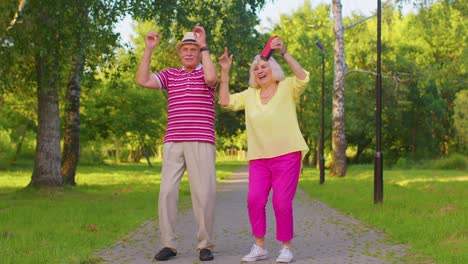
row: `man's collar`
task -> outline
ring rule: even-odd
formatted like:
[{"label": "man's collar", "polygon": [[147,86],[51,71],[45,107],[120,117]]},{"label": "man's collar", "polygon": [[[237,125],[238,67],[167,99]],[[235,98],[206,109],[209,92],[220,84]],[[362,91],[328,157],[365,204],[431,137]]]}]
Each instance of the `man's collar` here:
[{"label": "man's collar", "polygon": [[[200,70],[202,68],[202,64],[201,63],[194,69],[196,70]],[[183,66],[181,69],[185,71],[185,67]]]}]

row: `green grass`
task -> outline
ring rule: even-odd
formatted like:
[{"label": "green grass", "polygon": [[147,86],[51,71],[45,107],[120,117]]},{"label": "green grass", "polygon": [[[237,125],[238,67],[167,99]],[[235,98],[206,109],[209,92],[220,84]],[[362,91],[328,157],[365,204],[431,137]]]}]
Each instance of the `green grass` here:
[{"label": "green grass", "polygon": [[[95,253],[119,240],[147,220],[154,220],[157,216],[157,199],[160,177],[160,163],[155,162],[153,169],[144,164],[129,164],[90,166],[80,166],[77,175],[77,187],[35,190],[23,188],[29,183],[33,164],[23,163],[8,166],[8,170],[0,171],[0,263],[98,263]],[[299,185],[314,197],[337,209],[378,228],[388,233],[398,243],[410,244],[413,255],[408,256],[408,263],[431,263],[425,256],[429,256],[436,263],[468,263],[468,206],[467,202],[468,178],[466,171],[448,170],[384,170],[384,203],[376,205],[373,202],[373,166],[350,166],[346,178],[329,177],[326,173],[326,183],[322,186],[318,184],[318,170],[305,168]],[[245,162],[219,162],[217,166],[218,178],[222,179],[245,164]],[[181,186],[181,202],[189,200],[188,182],[185,176]]]},{"label": "green grass", "polygon": [[409,256],[408,263],[430,263],[423,256],[428,256],[433,259],[435,263],[468,263],[468,172],[460,170],[384,170],[384,200],[382,204],[374,204],[373,200],[374,184],[374,175],[373,166],[350,166],[345,178],[329,177],[326,172],[326,180],[324,185],[318,185],[319,178],[317,170],[305,168],[300,187],[312,196],[349,215],[378,228],[391,235],[397,242],[407,244],[411,246],[415,255]]},{"label": "green grass", "polygon": [[[96,251],[110,245],[146,221],[157,218],[157,200],[160,178],[160,163],[151,168],[144,164],[129,164],[93,166],[80,166],[77,173],[77,187],[46,189],[36,190],[23,188],[30,182],[32,164],[18,164],[0,173],[0,262],[5,264],[38,263],[99,263],[95,255]],[[223,162],[217,165],[217,175],[220,180],[246,163],[240,162]],[[188,178],[184,177],[181,186],[181,202],[189,200]]]}]

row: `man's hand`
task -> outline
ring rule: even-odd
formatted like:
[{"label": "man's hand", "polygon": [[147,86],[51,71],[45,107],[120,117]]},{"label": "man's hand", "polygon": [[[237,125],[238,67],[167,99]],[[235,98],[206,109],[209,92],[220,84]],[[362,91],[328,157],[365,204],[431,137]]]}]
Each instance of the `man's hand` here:
[{"label": "man's hand", "polygon": [[159,33],[152,31],[148,33],[145,38],[145,43],[147,48],[151,48],[151,49],[155,48],[158,44],[160,39],[161,39],[161,35]]},{"label": "man's hand", "polygon": [[206,34],[204,28],[200,26],[195,26],[193,29],[194,36],[196,41],[200,48],[205,47],[207,47],[206,40]]}]

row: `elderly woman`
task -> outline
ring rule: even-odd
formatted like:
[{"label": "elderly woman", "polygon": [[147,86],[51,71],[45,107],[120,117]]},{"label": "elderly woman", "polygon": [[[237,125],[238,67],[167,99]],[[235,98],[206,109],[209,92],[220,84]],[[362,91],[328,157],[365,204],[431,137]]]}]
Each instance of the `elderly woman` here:
[{"label": "elderly woman", "polygon": [[296,101],[304,91],[309,81],[309,74],[286,50],[284,43],[279,37],[270,42],[271,48],[279,51],[293,72],[295,76],[285,78],[284,72],[272,56],[266,62],[257,55],[251,64],[249,86],[247,90],[233,94],[229,94],[229,73],[232,63],[232,55],[229,56],[226,47],[223,55],[219,57],[221,72],[219,94],[219,104],[230,110],[245,110],[245,115],[248,145],[249,175],[249,187],[247,201],[250,223],[255,242],[251,249],[250,253],[243,257],[241,261],[252,262],[267,258],[268,252],[265,247],[266,223],[266,206],[270,190],[274,189],[272,201],[276,219],[276,238],[283,244],[276,262],[288,262],[292,261],[291,241],[294,235],[293,220],[293,202],[300,174],[302,157],[309,150],[299,128],[296,112]]}]

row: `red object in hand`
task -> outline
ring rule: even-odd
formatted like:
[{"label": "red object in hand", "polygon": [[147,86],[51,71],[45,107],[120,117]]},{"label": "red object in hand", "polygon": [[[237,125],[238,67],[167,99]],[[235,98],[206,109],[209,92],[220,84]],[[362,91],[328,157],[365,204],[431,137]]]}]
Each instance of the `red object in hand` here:
[{"label": "red object in hand", "polygon": [[271,42],[278,36],[274,36],[272,37],[271,37],[265,46],[261,54],[260,55],[261,59],[265,61],[268,61],[272,54],[274,50],[271,47]]}]

